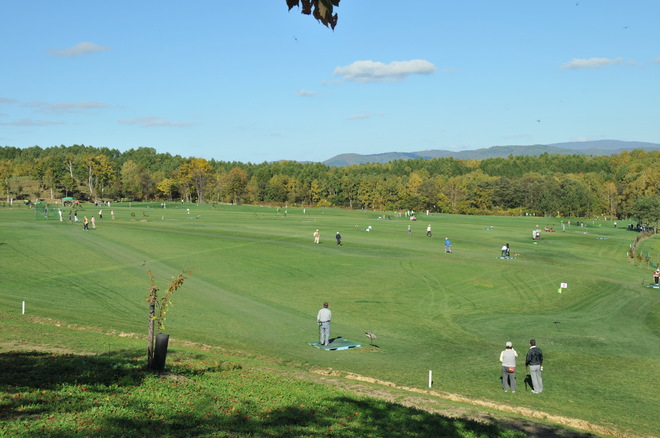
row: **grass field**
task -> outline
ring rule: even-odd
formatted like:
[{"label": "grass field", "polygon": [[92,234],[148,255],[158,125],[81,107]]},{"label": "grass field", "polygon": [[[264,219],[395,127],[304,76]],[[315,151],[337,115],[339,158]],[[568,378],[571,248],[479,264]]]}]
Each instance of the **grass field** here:
[{"label": "grass field", "polygon": [[[327,209],[178,205],[151,205],[115,205],[116,220],[111,220],[107,207],[95,230],[83,233],[81,225],[53,220],[35,220],[35,212],[26,208],[0,209],[0,250],[3,274],[0,307],[6,315],[20,315],[24,300],[27,315],[115,332],[146,334],[148,277],[144,267],[151,269],[164,290],[169,279],[185,268],[194,272],[177,293],[166,324],[172,350],[185,341],[215,345],[244,354],[268,357],[291,369],[353,373],[411,388],[427,388],[429,370],[433,370],[434,390],[507,406],[583,420],[615,433],[654,436],[660,428],[657,377],[660,373],[660,291],[642,286],[651,282],[651,270],[629,263],[625,253],[636,234],[605,221],[586,221],[586,228],[570,226],[563,233],[559,218],[423,216],[411,223],[403,218],[379,219],[380,212]],[[535,395],[521,389],[514,395],[501,391],[499,355],[506,341],[512,341],[520,356],[518,366],[522,369],[528,339],[535,338],[545,355],[544,393]],[[326,353],[307,344],[318,339],[315,314],[325,300],[333,312],[332,334],[363,343],[361,348]],[[556,228],[536,243],[530,239],[534,226]],[[509,242],[514,260],[499,259],[501,245]],[[643,243],[649,254],[660,254],[657,238]],[[444,254],[444,237],[452,239],[454,253]],[[365,330],[377,334],[376,346],[369,345]],[[314,246],[312,234],[318,227],[322,244]],[[337,248],[333,237],[340,231],[345,245]],[[8,332],[3,333],[5,343],[21,343]],[[429,223],[433,229],[433,238],[424,237]],[[92,206],[81,214],[93,215],[99,211]],[[43,333],[43,344],[49,346],[49,333]],[[405,231],[409,223],[414,228],[412,237]],[[569,286],[558,294],[561,282]]]}]

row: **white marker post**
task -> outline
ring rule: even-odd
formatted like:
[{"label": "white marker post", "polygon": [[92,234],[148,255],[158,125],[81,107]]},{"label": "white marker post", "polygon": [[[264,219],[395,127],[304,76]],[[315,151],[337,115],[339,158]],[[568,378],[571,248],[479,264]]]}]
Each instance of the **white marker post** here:
[{"label": "white marker post", "polygon": [[428,385],[430,389],[432,386],[433,381],[432,380],[432,370],[429,370],[429,378]]},{"label": "white marker post", "polygon": [[24,316],[25,312],[25,301],[22,301],[22,313]]}]

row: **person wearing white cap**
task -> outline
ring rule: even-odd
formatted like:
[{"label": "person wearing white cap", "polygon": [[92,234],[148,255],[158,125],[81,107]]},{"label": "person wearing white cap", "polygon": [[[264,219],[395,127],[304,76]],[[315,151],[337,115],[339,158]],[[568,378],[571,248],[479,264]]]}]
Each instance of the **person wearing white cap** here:
[{"label": "person wearing white cap", "polygon": [[331,318],[332,314],[328,307],[329,307],[328,301],[323,303],[323,308],[318,311],[317,318],[317,322],[320,328],[320,339],[319,343],[322,345],[329,345],[330,330],[330,326]]},{"label": "person wearing white cap", "polygon": [[508,341],[505,345],[505,350],[502,351],[500,355],[500,361],[502,365],[502,389],[507,393],[510,387],[512,393],[515,393],[516,389],[515,371],[516,363],[516,358],[519,356],[512,346],[512,342]]},{"label": "person wearing white cap", "polygon": [[653,276],[655,285],[658,285],[660,280],[660,267],[659,267],[654,271]]}]

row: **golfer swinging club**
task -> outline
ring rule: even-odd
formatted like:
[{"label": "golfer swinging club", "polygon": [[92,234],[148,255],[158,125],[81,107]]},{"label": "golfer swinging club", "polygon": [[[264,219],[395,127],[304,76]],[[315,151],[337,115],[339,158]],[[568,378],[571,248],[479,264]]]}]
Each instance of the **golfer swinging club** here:
[{"label": "golfer swinging club", "polygon": [[330,330],[331,312],[328,308],[328,302],[323,302],[323,308],[318,311],[317,318],[317,322],[320,328],[320,339],[319,343],[322,345],[329,345]]}]

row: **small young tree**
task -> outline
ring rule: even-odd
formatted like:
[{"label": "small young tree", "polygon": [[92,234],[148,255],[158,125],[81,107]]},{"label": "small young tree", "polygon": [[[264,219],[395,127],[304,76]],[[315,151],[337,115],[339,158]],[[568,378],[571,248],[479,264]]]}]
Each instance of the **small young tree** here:
[{"label": "small young tree", "polygon": [[154,348],[156,339],[155,332],[155,327],[157,323],[159,333],[165,329],[166,314],[172,305],[172,297],[175,291],[179,289],[183,284],[186,278],[193,273],[185,269],[172,279],[165,294],[159,298],[157,293],[160,289],[156,284],[152,271],[147,268],[147,274],[149,275],[151,284],[149,288],[149,292],[146,300],[149,305],[148,347],[148,368],[155,369],[154,352]]}]

